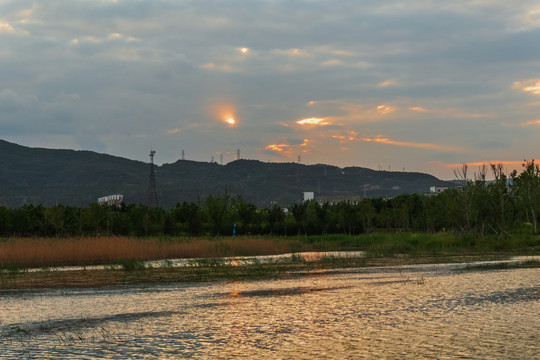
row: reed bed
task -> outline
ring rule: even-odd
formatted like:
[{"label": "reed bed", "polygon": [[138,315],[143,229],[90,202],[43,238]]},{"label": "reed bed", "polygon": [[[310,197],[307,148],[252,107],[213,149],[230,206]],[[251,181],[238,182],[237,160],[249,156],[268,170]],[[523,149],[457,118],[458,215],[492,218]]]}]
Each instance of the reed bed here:
[{"label": "reed bed", "polygon": [[0,241],[0,267],[43,267],[77,265],[112,264],[122,260],[141,261],[180,258],[209,258],[240,255],[247,256],[276,254],[304,250],[309,250],[309,245],[294,240],[288,241],[283,239],[250,237],[228,238],[186,238],[160,239],[156,238],[144,239],[112,236],[114,237],[90,237],[61,239],[49,238],[13,238]]}]

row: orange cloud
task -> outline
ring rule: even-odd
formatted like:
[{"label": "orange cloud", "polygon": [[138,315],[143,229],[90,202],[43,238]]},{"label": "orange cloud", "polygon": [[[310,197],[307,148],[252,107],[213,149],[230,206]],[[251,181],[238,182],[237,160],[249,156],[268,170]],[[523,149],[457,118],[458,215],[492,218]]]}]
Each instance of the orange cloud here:
[{"label": "orange cloud", "polygon": [[269,145],[264,149],[282,153],[280,152],[286,153],[290,151],[290,146],[285,144],[272,144],[270,145]]},{"label": "orange cloud", "polygon": [[457,147],[441,144],[425,143],[411,142],[407,142],[392,140],[380,135],[374,138],[362,138],[363,141],[369,142],[373,142],[392,145],[405,147],[422,149],[438,151],[451,152],[459,152],[463,150]]},{"label": "orange cloud", "polygon": [[396,111],[396,108],[389,105],[383,105],[385,104],[377,106],[377,111],[382,114],[385,115],[393,112]]},{"label": "orange cloud", "polygon": [[525,122],[520,124],[520,126],[524,127],[529,126],[536,125],[540,125],[540,120],[533,120],[531,121]]},{"label": "orange cloud", "polygon": [[345,135],[333,135],[332,137],[339,140],[341,144],[349,141],[359,141],[362,139],[358,138],[356,131],[350,131]]},{"label": "orange cloud", "polygon": [[428,110],[424,108],[420,107],[409,107],[409,110],[421,112],[427,112]]},{"label": "orange cloud", "polygon": [[519,90],[523,92],[529,92],[536,95],[540,95],[540,79],[536,78],[538,79],[529,79],[527,80],[514,82],[513,87],[515,89]]},{"label": "orange cloud", "polygon": [[379,87],[396,86],[397,85],[396,81],[392,80],[388,80],[384,81],[378,84],[378,88]]},{"label": "orange cloud", "polygon": [[[488,166],[491,164],[500,164],[510,166],[514,166],[519,165],[520,167],[523,163],[523,161],[501,161],[497,160],[495,161],[490,161],[478,162],[466,163],[467,166],[480,166],[484,165]],[[459,168],[463,166],[463,163],[457,164],[459,163],[454,163],[452,164],[447,164],[447,167],[454,168]]]},{"label": "orange cloud", "polygon": [[302,125],[329,125],[329,123],[324,121],[324,118],[306,118],[308,119],[303,119],[296,122],[297,124]]}]

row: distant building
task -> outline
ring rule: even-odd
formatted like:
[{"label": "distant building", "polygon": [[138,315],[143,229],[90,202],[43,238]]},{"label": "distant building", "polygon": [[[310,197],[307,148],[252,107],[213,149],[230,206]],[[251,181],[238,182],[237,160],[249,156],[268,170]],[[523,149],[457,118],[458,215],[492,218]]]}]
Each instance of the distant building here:
[{"label": "distant building", "polygon": [[313,200],[317,201],[322,206],[324,203],[335,204],[342,202],[348,202],[357,203],[361,201],[362,197],[358,195],[353,195],[348,193],[336,194],[317,194],[317,195],[313,192],[304,192],[304,202],[307,201]]},{"label": "distant building", "polygon": [[332,205],[343,202],[349,202],[355,204],[356,204],[362,201],[362,197],[359,195],[319,195],[316,197],[316,201],[321,205],[325,203],[331,204]]},{"label": "distant building", "polygon": [[303,195],[303,199],[304,203],[305,201],[314,200],[315,197],[314,192],[304,192]]},{"label": "distant building", "polygon": [[98,204],[101,205],[106,205],[111,207],[113,206],[117,208],[121,208],[123,201],[123,195],[119,194],[114,194],[116,195],[111,195],[98,198]]},{"label": "distant building", "polygon": [[449,187],[447,186],[431,186],[430,189],[430,194],[438,194],[449,189]]}]

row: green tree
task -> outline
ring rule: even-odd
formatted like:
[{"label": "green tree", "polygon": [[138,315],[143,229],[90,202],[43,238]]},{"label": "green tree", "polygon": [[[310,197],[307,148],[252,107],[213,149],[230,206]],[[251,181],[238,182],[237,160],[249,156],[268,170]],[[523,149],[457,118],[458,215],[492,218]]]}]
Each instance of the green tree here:
[{"label": "green tree", "polygon": [[223,232],[223,229],[226,218],[229,214],[230,199],[229,195],[226,193],[221,196],[214,196],[210,195],[206,198],[205,203],[204,209],[211,223],[212,233],[218,235]]},{"label": "green tree", "polygon": [[56,237],[63,233],[65,229],[64,227],[67,213],[66,208],[62,205],[56,205],[53,207],[44,209],[44,218],[46,223],[53,228]]},{"label": "green tree", "polygon": [[534,234],[538,233],[538,218],[540,214],[540,167],[534,160],[526,161],[522,164],[524,170],[517,176],[516,170],[512,174],[512,187],[516,196],[516,203],[524,210],[526,221],[533,224]]},{"label": "green tree", "polygon": [[490,164],[494,178],[494,181],[488,185],[488,192],[490,195],[491,202],[495,211],[493,212],[501,235],[506,234],[506,226],[508,209],[509,197],[507,182],[507,177],[504,171],[503,165],[499,163],[500,164]]},{"label": "green tree", "polygon": [[270,233],[272,234],[274,233],[276,224],[282,223],[285,219],[285,214],[282,208],[278,205],[274,204],[270,210],[269,209],[268,220],[270,227]]}]

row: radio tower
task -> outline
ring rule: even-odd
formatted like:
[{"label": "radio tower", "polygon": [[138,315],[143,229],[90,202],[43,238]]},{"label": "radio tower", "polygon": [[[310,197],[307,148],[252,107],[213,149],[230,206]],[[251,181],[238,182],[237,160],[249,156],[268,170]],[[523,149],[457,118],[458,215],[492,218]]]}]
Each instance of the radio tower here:
[{"label": "radio tower", "polygon": [[150,207],[154,208],[158,206],[158,201],[156,185],[155,178],[155,170],[153,160],[155,154],[155,150],[151,150],[150,155],[151,162],[150,165],[149,187],[148,192],[148,198],[147,205]]}]

